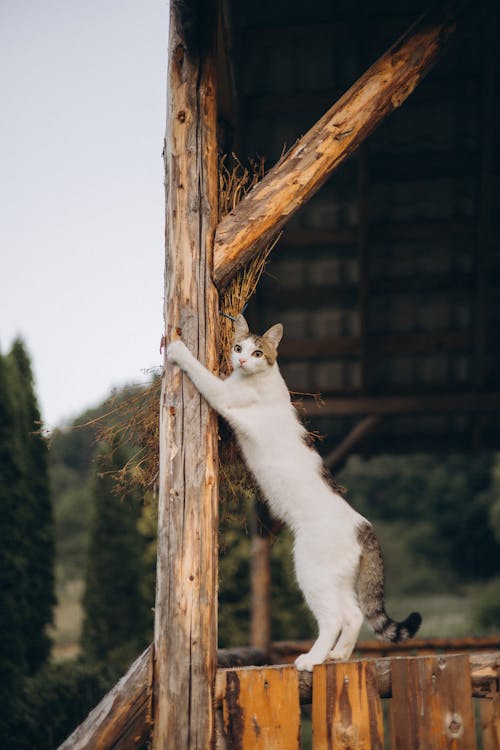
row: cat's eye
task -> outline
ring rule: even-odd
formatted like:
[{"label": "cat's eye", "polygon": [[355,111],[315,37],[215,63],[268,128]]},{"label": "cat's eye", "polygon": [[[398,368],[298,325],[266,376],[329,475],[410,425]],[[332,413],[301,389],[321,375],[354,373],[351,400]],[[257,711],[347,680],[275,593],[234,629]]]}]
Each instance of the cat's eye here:
[{"label": "cat's eye", "polygon": [[238,353],[240,353],[242,350],[241,346],[237,344],[234,347],[234,351]]},{"label": "cat's eye", "polygon": [[255,350],[252,355],[258,358],[263,356],[263,352],[260,350]]}]

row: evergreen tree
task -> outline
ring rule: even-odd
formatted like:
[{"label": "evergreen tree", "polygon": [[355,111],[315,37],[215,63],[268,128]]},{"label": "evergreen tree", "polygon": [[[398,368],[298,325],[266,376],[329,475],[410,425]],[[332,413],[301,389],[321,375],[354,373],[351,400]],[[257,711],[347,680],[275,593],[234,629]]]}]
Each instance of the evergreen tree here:
[{"label": "evergreen tree", "polygon": [[105,472],[96,474],[93,487],[93,517],[91,525],[85,592],[83,602],[85,612],[82,636],[82,646],[86,657],[118,669],[124,669],[148,643],[151,636],[150,625],[152,620],[150,603],[146,603],[141,595],[141,581],[144,570],[144,543],[138,531],[138,523],[141,509],[137,497],[130,495],[120,497],[116,494],[112,472],[124,466],[126,457],[122,449],[111,450],[102,451],[99,458],[101,463],[107,458]]},{"label": "evergreen tree", "polygon": [[23,675],[25,671],[25,644],[23,638],[23,627],[26,603],[25,595],[26,589],[25,567],[22,554],[23,544],[23,498],[22,491],[23,477],[18,442],[16,438],[15,415],[9,386],[6,358],[0,355],[0,505],[2,517],[0,525],[0,736],[0,747],[11,747],[13,731],[18,714]]},{"label": "evergreen tree", "polygon": [[16,340],[8,357],[15,415],[16,435],[22,467],[23,518],[21,548],[23,552],[25,576],[28,588],[26,592],[26,606],[23,628],[27,674],[32,675],[44,664],[50,654],[51,642],[47,634],[47,626],[52,623],[53,608],[55,603],[54,586],[54,534],[46,441],[40,432],[41,420],[33,383],[33,376],[30,361],[22,341]]}]

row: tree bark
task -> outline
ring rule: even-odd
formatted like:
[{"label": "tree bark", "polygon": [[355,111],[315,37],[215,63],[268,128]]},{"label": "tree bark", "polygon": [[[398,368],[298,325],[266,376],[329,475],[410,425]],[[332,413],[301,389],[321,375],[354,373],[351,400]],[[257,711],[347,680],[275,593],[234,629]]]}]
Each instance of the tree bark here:
[{"label": "tree bark", "polygon": [[[217,647],[217,421],[214,413],[178,368],[165,361],[160,410],[160,471],[156,605],[155,612],[154,725],[153,750],[174,747],[179,750],[214,746],[214,717],[213,708]],[[199,360],[212,371],[217,371],[218,296],[211,280],[214,235],[217,218],[217,162],[215,56],[216,0],[198,0],[190,3],[172,2],[170,8],[167,129],[164,154],[166,178],[165,342],[181,337]]]},{"label": "tree bark", "polygon": [[444,7],[431,11],[414,24],[399,41],[394,44],[288,152],[254,189],[221,221],[217,229],[215,244],[214,280],[219,288],[225,286],[242,265],[267,246],[298,209],[318,190],[328,177],[366,138],[385,117],[404,102],[438,58],[455,28],[455,2],[450,2]]}]

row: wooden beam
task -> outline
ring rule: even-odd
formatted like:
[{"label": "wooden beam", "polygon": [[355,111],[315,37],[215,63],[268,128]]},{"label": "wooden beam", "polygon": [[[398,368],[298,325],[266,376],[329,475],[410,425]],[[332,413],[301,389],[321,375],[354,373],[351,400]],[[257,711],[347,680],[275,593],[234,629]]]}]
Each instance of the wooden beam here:
[{"label": "wooden beam", "polygon": [[[415,333],[393,333],[385,335],[372,335],[370,341],[370,350],[372,354],[389,354],[393,355],[426,354],[458,352],[468,352],[472,341],[472,335],[469,330],[455,331],[451,330]],[[340,359],[351,357],[358,357],[362,351],[362,338],[357,336],[339,336],[326,339],[301,339],[283,342],[280,347],[280,361]],[[499,340],[499,331],[495,330],[496,340],[492,332],[490,344]],[[322,299],[320,294],[317,299]]]},{"label": "wooden beam", "polygon": [[328,177],[359,145],[387,115],[402,104],[437,59],[455,28],[454,2],[450,2],[444,9],[434,10],[422,18],[372,66],[279,162],[253,190],[220,223],[216,232],[214,275],[215,282],[220,287],[227,283],[237,270],[259,251],[266,247],[297,210],[318,190]]},{"label": "wooden beam", "polygon": [[152,663],[153,649],[150,645],[135,661],[128,671],[91,712],[88,716],[60,746],[57,750],[110,750],[115,747],[124,750],[134,750],[147,740],[151,729],[152,693]]},{"label": "wooden beam", "polygon": [[356,424],[353,428],[339,444],[328,454],[324,460],[324,464],[333,472],[338,471],[343,463],[364,438],[372,432],[380,423],[382,419],[382,415],[369,415]]},{"label": "wooden beam", "polygon": [[[216,664],[217,628],[217,418],[181,371],[165,360],[160,409],[160,457],[157,586],[155,613],[154,726],[152,750],[211,748],[215,735],[213,705]],[[218,296],[211,279],[218,192],[216,118],[215,43],[217,12],[216,0],[198,0],[192,3],[178,2],[170,3],[167,127],[164,154],[166,178],[166,256],[164,312],[167,342],[180,337],[210,370],[217,371]]]},{"label": "wooden beam", "polygon": [[334,416],[356,416],[369,414],[380,415],[402,414],[472,413],[480,412],[487,413],[500,411],[500,393],[480,394],[472,393],[450,395],[446,394],[441,395],[356,397],[348,398],[330,398],[323,401],[312,399],[304,400],[301,404],[301,411],[306,417]]}]

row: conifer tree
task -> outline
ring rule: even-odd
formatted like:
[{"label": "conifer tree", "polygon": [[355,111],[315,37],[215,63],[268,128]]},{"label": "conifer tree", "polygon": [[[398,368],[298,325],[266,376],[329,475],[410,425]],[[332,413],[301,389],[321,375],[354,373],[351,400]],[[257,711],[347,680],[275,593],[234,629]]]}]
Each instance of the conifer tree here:
[{"label": "conifer tree", "polygon": [[51,642],[47,634],[47,626],[51,624],[55,601],[54,588],[54,533],[48,468],[47,443],[40,431],[41,419],[34,388],[31,364],[22,340],[15,340],[8,358],[15,419],[16,435],[23,477],[22,486],[22,537],[20,549],[23,555],[24,573],[27,586],[25,615],[22,629],[24,637],[26,670],[31,676],[44,664],[50,654]]},{"label": "conifer tree", "polygon": [[116,494],[112,472],[124,466],[126,459],[123,449],[118,448],[111,452],[111,460],[106,461],[106,453],[109,460],[110,448],[102,450],[99,459],[106,471],[96,472],[93,488],[93,517],[91,523],[89,549],[84,600],[84,620],[82,636],[82,647],[87,658],[105,663],[112,668],[123,669],[134,659],[147,644],[150,637],[149,626],[151,619],[150,608],[141,595],[141,582],[144,572],[144,542],[138,530],[138,523],[141,509],[137,497],[129,494],[121,497]]},{"label": "conifer tree", "polygon": [[18,704],[25,670],[25,645],[23,637],[23,626],[26,602],[25,596],[26,584],[24,560],[21,552],[23,544],[23,504],[22,487],[23,479],[18,442],[16,438],[14,409],[10,392],[6,358],[0,355],[0,508],[1,512],[0,537],[0,747],[10,747],[16,718],[19,712]]}]

